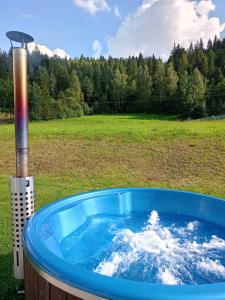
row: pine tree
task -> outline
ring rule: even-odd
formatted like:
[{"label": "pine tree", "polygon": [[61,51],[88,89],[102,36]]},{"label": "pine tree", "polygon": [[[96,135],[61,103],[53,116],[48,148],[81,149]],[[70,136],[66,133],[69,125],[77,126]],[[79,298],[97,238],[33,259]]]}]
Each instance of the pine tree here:
[{"label": "pine tree", "polygon": [[166,65],[166,70],[165,87],[165,92],[168,97],[170,97],[174,95],[177,89],[178,78],[177,73],[174,69],[172,63],[168,63],[170,64]]},{"label": "pine tree", "polygon": [[210,116],[211,115],[225,114],[225,78],[223,78],[211,89],[211,96],[209,97],[207,97],[207,112]]},{"label": "pine tree", "polygon": [[55,98],[56,96],[56,79],[53,73],[54,72],[51,72],[49,78],[49,90],[51,97]]},{"label": "pine tree", "polygon": [[6,52],[1,51],[1,48],[0,51],[0,79],[7,79],[9,74],[9,59],[6,53]]},{"label": "pine tree", "polygon": [[69,87],[65,91],[66,96],[70,97],[74,97],[78,103],[79,102],[82,100],[82,95],[80,82],[78,77],[77,74],[76,70],[72,70],[72,71],[69,82]]},{"label": "pine tree", "polygon": [[177,106],[175,94],[176,94],[178,81],[178,77],[177,73],[174,69],[172,63],[168,63],[170,64],[166,65],[165,85],[165,96],[164,111],[168,113],[171,113],[176,111]]},{"label": "pine tree", "polygon": [[163,105],[165,94],[165,67],[161,59],[160,59],[156,61],[154,77],[154,92],[155,98],[158,103],[157,107],[156,108],[158,107],[158,112],[162,112],[163,110]]},{"label": "pine tree", "polygon": [[187,71],[185,71],[181,76],[179,80],[178,87],[178,91],[177,93],[180,100],[178,107],[178,111],[185,119],[185,117],[189,117],[189,112],[187,109],[187,98],[189,91],[189,77]]},{"label": "pine tree", "polygon": [[14,111],[13,90],[13,83],[12,79],[7,78],[6,80],[2,79],[0,79],[0,104],[1,112],[5,113],[9,113],[11,119],[11,113],[12,115]]},{"label": "pine tree", "polygon": [[177,71],[180,77],[183,73],[184,74],[185,71],[188,70],[189,61],[188,60],[188,56],[186,52],[182,53],[179,59],[178,65],[178,69]]},{"label": "pine tree", "polygon": [[137,82],[137,103],[136,107],[139,112],[144,111],[144,112],[148,112],[152,110],[151,104],[152,84],[152,80],[150,74],[149,76],[149,72],[147,64],[144,64],[143,68],[141,65],[138,67]]},{"label": "pine tree", "polygon": [[42,91],[39,85],[35,82],[34,82],[30,85],[29,92],[29,102],[30,118],[34,120],[38,120],[41,119],[42,109],[42,105],[44,101]]},{"label": "pine tree", "polygon": [[112,82],[112,98],[115,104],[114,104],[118,111],[121,112],[123,111],[124,107],[124,103],[126,99],[127,93],[127,74],[125,73],[121,73],[119,69],[117,68],[115,71]]},{"label": "pine tree", "polygon": [[208,64],[208,74],[210,79],[212,80],[215,76],[216,67],[215,62],[216,55],[214,51],[211,48],[207,54]]},{"label": "pine tree", "polygon": [[92,95],[93,95],[94,87],[93,83],[91,79],[89,77],[85,76],[82,82],[82,89],[84,96],[84,101],[88,102],[89,103],[90,103]]},{"label": "pine tree", "polygon": [[189,81],[188,92],[186,96],[186,106],[185,113],[189,116],[193,118],[198,118],[205,115],[206,111],[206,107],[205,98],[206,87],[204,79],[202,75],[199,70],[196,67],[194,71],[189,77]]},{"label": "pine tree", "polygon": [[36,74],[37,83],[41,89],[43,97],[42,99],[43,101],[41,104],[41,114],[40,114],[42,119],[50,119],[51,115],[51,104],[49,86],[49,76],[46,68],[41,66],[41,67],[38,68],[37,75]]}]

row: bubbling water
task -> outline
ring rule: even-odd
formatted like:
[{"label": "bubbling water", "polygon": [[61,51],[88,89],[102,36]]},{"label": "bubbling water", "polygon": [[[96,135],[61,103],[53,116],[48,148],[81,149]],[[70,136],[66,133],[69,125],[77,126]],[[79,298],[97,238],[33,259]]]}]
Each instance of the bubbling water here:
[{"label": "bubbling water", "polygon": [[[63,241],[62,246],[65,257],[75,264],[100,274],[109,276],[152,283],[158,283],[170,285],[197,284],[220,282],[225,280],[225,239],[218,237],[217,232],[224,237],[223,228],[211,223],[199,220],[195,220],[186,218],[177,221],[175,215],[170,214],[160,214],[154,210],[150,215],[146,223],[139,226],[135,225],[136,219],[132,220],[132,216],[124,221],[124,219],[113,219],[102,218],[92,219],[86,231],[82,229],[73,236]],[[83,245],[83,253],[78,255],[77,251],[79,245]],[[87,249],[88,245],[92,245],[92,249]],[[89,230],[93,230],[91,235]]]},{"label": "bubbling water", "polygon": [[[118,231],[112,242],[118,245],[120,249],[112,253],[108,259],[104,259],[93,271],[103,275],[120,277],[123,273],[127,272],[136,265],[141,264],[144,272],[155,273],[155,278],[159,283],[171,285],[189,283],[193,284],[197,283],[196,277],[204,278],[211,275],[214,278],[225,280],[225,267],[220,263],[219,256],[216,252],[218,249],[225,250],[225,240],[212,235],[211,239],[207,242],[200,243],[196,241],[194,235],[194,240],[190,241],[190,235],[194,233],[200,225],[199,221],[188,222],[185,227],[176,228],[173,224],[168,227],[163,227],[160,223],[159,215],[156,211],[152,211],[149,218],[147,226],[143,228],[143,231],[135,233],[128,229]],[[214,255],[214,259],[210,258]]]}]

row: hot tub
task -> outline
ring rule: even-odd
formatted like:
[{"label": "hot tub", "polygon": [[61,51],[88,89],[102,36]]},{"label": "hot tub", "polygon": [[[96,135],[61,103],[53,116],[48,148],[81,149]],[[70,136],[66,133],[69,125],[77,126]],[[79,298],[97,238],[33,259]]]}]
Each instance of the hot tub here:
[{"label": "hot tub", "polygon": [[[218,248],[222,251],[225,244],[225,200],[195,193],[171,190],[140,188],[118,188],[84,193],[66,198],[46,206],[38,211],[27,223],[24,230],[23,241],[25,260],[25,267],[26,299],[33,299],[74,299],[96,299],[177,300],[225,300],[225,267],[219,263]],[[162,283],[155,282],[153,278],[159,278],[157,274],[149,274],[146,280],[136,280],[134,276],[139,276],[136,268],[133,276],[131,267],[130,276],[119,276],[116,268],[112,269],[112,263],[115,256],[110,256],[108,250],[103,254],[108,256],[102,262],[96,261],[91,264],[91,260],[96,254],[99,243],[108,243],[109,237],[108,229],[118,231],[113,220],[119,220],[123,243],[127,242],[127,237],[132,240],[132,247],[128,251],[134,250],[134,244],[136,240],[135,254],[143,248],[140,237],[144,240],[153,236],[157,230],[169,237],[167,241],[162,237],[158,237],[154,245],[150,245],[151,258],[159,257],[167,251],[166,261],[168,265],[170,258],[170,253],[176,251],[178,261],[187,261],[185,249],[189,247],[192,256],[188,256],[191,263],[193,259],[193,269],[199,262],[204,269],[212,260],[203,257],[210,252],[216,254],[216,260],[210,265],[220,272],[215,283],[209,269],[209,280],[204,282],[206,275],[191,274],[185,277],[183,282],[171,280],[171,275],[167,269],[161,276]],[[158,216],[172,216],[177,220],[183,216],[187,232],[179,229],[180,238],[172,238],[171,230],[178,230],[174,227],[161,226],[157,229]],[[211,240],[203,240],[198,245],[193,234],[193,227],[199,222],[206,222],[206,227],[210,230],[216,227]],[[143,231],[138,234],[135,222],[140,223],[140,216],[148,215],[153,212]],[[125,264],[128,254],[120,258],[119,264]],[[199,249],[203,249],[204,256],[198,260]],[[123,220],[128,223],[129,231],[125,230]],[[118,241],[114,235],[113,242],[118,249]],[[189,283],[184,280],[188,276],[192,278]],[[181,242],[181,236],[183,240],[179,249],[177,241]],[[198,281],[191,284],[195,275]],[[85,264],[85,256],[90,260],[87,264]],[[196,230],[200,236],[202,233],[200,229]],[[100,250],[98,257],[103,255]],[[91,228],[90,234],[86,231]],[[109,222],[103,221],[108,218]]]}]

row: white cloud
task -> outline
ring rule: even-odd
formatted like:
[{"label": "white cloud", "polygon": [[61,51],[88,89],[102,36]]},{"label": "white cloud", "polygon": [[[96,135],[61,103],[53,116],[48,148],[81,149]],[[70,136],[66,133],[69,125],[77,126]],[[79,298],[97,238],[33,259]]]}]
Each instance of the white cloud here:
[{"label": "white cloud", "polygon": [[190,0],[144,0],[134,13],[125,17],[118,30],[116,35],[107,40],[109,54],[116,57],[121,56],[138,55],[141,51],[146,57],[154,54],[158,57],[163,57],[164,59],[168,57],[173,46],[174,42],[179,44],[184,47],[188,47],[191,42],[195,42],[201,38],[206,42],[209,38],[213,39],[215,35],[220,36],[225,28],[225,25],[220,22],[219,18],[209,16],[209,13],[216,8],[212,0],[202,0],[198,2]]},{"label": "white cloud", "polygon": [[74,4],[77,6],[86,10],[90,13],[94,15],[96,12],[106,10],[110,10],[110,7],[108,5],[106,0],[73,0]]},{"label": "white cloud", "polygon": [[120,13],[118,6],[116,5],[114,9],[114,12],[115,16],[120,17],[121,16]]},{"label": "white cloud", "polygon": [[67,53],[66,53],[64,49],[57,48],[52,50],[53,54],[54,55],[55,55],[61,58],[65,58],[70,59],[70,55]]},{"label": "white cloud", "polygon": [[21,17],[27,19],[31,19],[31,17],[32,17],[30,13],[24,13],[20,15]]},{"label": "white cloud", "polygon": [[203,0],[201,1],[197,4],[196,9],[197,13],[198,13],[202,16],[208,16],[209,12],[215,10],[215,6],[212,2],[211,0]]},{"label": "white cloud", "polygon": [[93,46],[92,46],[94,54],[93,54],[95,58],[99,58],[102,53],[102,47],[101,43],[97,40],[96,39],[93,43]]},{"label": "white cloud", "polygon": [[58,48],[52,50],[47,47],[48,46],[37,44],[33,42],[28,44],[28,48],[29,52],[31,52],[35,51],[36,47],[37,47],[41,54],[46,55],[50,57],[57,56],[63,59],[65,58],[69,59],[70,57],[65,51],[65,50]]}]

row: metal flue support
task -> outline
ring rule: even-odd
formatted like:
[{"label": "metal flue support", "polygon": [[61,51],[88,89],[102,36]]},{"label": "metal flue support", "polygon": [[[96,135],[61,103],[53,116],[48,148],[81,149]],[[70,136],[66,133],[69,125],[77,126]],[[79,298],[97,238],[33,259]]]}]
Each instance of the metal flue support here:
[{"label": "metal flue support", "polygon": [[34,177],[11,177],[10,180],[11,204],[12,212],[13,236],[13,259],[14,263],[13,268],[14,277],[17,279],[24,279],[24,270],[23,255],[22,234],[24,226],[27,220],[33,215],[35,207],[35,194]]},{"label": "metal flue support", "polygon": [[[10,189],[12,213],[13,233],[13,239],[14,275],[16,279],[24,279],[23,253],[22,240],[22,234],[25,223],[31,217],[34,212],[35,202],[35,193],[34,178],[29,175],[28,160],[29,156],[28,135],[28,108],[27,85],[27,43],[32,42],[34,38],[24,33],[14,31],[10,31],[6,35],[10,40],[12,46],[13,62],[14,101],[15,128],[16,146],[16,177],[10,177]],[[12,41],[21,43],[21,47],[13,47]]]}]

